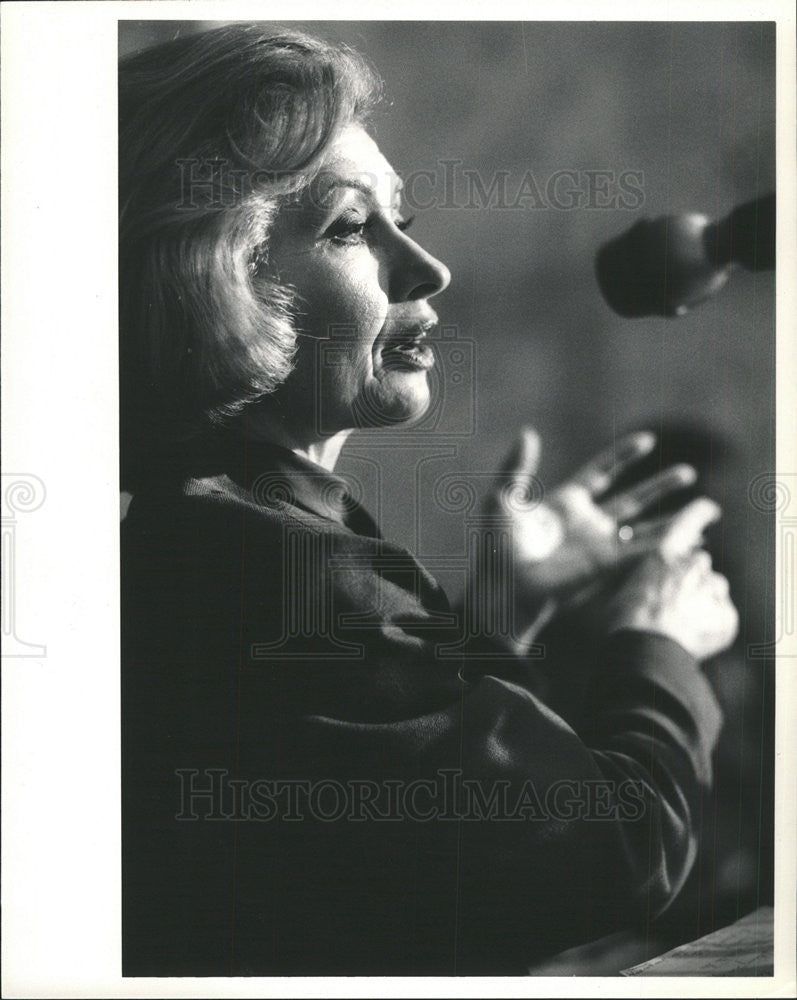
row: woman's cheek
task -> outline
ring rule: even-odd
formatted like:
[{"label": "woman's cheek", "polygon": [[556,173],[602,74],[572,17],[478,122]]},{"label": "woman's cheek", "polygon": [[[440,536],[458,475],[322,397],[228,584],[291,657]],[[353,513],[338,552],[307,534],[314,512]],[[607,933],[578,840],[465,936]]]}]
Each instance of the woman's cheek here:
[{"label": "woman's cheek", "polygon": [[304,262],[304,266],[291,276],[293,286],[298,292],[299,327],[316,339],[335,339],[346,344],[352,365],[357,361],[357,376],[370,373],[370,357],[373,344],[383,327],[388,313],[388,298],[379,285],[378,263],[366,248],[342,252],[328,247]]},{"label": "woman's cheek", "polygon": [[364,308],[365,296],[362,289],[352,283],[350,277],[343,273],[321,274],[313,288],[312,298],[316,324],[331,330],[335,327],[341,328],[339,332],[353,335],[359,333],[364,319]]}]

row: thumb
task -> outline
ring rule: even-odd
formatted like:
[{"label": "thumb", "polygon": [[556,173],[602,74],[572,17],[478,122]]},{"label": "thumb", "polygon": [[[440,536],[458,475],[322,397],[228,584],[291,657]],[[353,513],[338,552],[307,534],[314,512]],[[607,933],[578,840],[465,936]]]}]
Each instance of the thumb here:
[{"label": "thumb", "polygon": [[498,496],[503,507],[513,510],[526,510],[532,501],[541,499],[542,489],[533,479],[538,467],[541,450],[540,436],[530,427],[524,427],[505,460],[499,474],[498,485]]},{"label": "thumb", "polygon": [[681,559],[702,544],[702,537],[704,529],[721,517],[721,508],[714,502],[703,496],[688,504],[676,514],[661,541],[660,554],[666,562],[670,563]]},{"label": "thumb", "polygon": [[530,476],[537,472],[541,453],[541,440],[537,432],[530,426],[521,427],[521,432],[506,458],[501,470],[502,480],[507,480],[513,485],[525,484]]}]

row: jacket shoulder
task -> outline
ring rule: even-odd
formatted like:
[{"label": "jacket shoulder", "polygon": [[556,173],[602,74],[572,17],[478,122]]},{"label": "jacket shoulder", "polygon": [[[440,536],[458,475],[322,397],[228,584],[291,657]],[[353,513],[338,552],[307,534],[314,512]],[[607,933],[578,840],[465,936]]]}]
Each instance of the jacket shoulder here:
[{"label": "jacket shoulder", "polygon": [[252,495],[225,475],[199,479],[192,478],[169,484],[160,484],[134,495],[122,525],[122,534],[129,539],[169,535],[176,536],[198,532],[208,532],[212,535],[231,531],[240,532],[244,524],[250,531],[253,525],[266,534],[271,530],[279,530],[283,524],[291,520],[295,515],[285,506],[260,504]]}]

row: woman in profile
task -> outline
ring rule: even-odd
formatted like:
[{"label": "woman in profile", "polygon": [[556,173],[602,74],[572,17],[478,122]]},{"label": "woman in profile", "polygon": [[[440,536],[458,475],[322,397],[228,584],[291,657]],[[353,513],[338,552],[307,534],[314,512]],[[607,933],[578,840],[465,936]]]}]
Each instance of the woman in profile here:
[{"label": "woman in profile", "polygon": [[[125,975],[518,974],[535,959],[659,913],[676,897],[696,856],[696,813],[709,782],[720,712],[698,665],[733,641],[737,619],[726,586],[698,546],[716,505],[701,498],[667,519],[647,518],[645,508],[692,478],[678,466],[620,493],[611,489],[619,473],[654,446],[650,434],[631,435],[541,501],[532,502],[538,444],[524,431],[489,497],[464,609],[452,608],[440,586],[409,552],[388,542],[334,468],[345,439],[355,427],[409,425],[428,409],[436,316],[430,301],[449,284],[448,269],[411,239],[397,177],[364,126],[380,92],[375,76],[355,53],[296,32],[254,24],[215,29],[130,56],[120,70],[122,476],[134,496],[122,528],[123,947]],[[575,596],[599,585],[610,588],[600,660],[583,718],[573,728],[536,697],[530,647],[541,627]],[[500,625],[488,636],[475,628],[475,608]]]}]

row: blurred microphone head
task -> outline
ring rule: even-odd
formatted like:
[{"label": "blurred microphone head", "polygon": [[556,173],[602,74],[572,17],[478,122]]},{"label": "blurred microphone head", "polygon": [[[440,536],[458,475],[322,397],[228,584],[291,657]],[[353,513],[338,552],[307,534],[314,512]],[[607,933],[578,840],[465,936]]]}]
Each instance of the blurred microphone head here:
[{"label": "blurred microphone head", "polygon": [[718,267],[712,258],[709,218],[701,214],[693,213],[639,221],[627,232],[604,244],[598,252],[596,259],[597,278],[604,298],[614,311],[625,317],[639,317],[648,315],[679,316],[720,289],[727,282],[728,266]]}]

